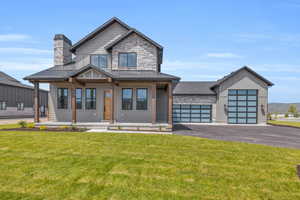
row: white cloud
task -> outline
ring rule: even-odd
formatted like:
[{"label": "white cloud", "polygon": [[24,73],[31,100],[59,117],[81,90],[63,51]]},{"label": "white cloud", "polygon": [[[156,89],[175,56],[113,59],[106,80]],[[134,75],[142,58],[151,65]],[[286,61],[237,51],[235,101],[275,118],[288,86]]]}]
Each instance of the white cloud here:
[{"label": "white cloud", "polygon": [[[263,64],[259,65],[252,65],[252,66],[256,67],[253,69],[262,72],[278,73],[279,72],[296,73],[300,73],[300,65],[282,64]],[[251,65],[249,66],[251,67]]]},{"label": "white cloud", "polygon": [[34,54],[36,55],[47,54],[47,55],[52,53],[52,51],[50,50],[41,49],[29,48],[21,48],[5,47],[1,48],[0,46],[0,53],[10,53],[17,54],[15,53],[22,54],[32,54],[30,55]]},{"label": "white cloud", "polygon": [[240,58],[242,57],[238,55],[233,53],[210,53],[206,54],[206,57],[217,58]]},{"label": "white cloud", "polygon": [[17,70],[24,71],[26,71],[27,74],[37,72],[43,70],[52,66],[52,59],[33,58],[29,60],[19,61],[0,61],[0,70],[5,71],[9,71],[13,72]]},{"label": "white cloud", "polygon": [[29,35],[21,34],[0,34],[0,42],[5,42],[18,41],[22,41],[27,40],[31,38]]}]

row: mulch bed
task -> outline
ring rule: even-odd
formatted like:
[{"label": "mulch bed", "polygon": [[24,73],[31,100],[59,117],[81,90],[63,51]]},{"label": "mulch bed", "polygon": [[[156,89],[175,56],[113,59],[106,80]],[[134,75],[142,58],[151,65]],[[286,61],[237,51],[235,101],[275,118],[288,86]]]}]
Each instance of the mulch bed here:
[{"label": "mulch bed", "polygon": [[61,128],[49,128],[42,130],[39,128],[12,128],[10,129],[0,129],[0,131],[37,131],[54,132],[84,132],[88,130],[89,129],[82,128],[78,128],[74,129],[68,128],[65,129]]}]

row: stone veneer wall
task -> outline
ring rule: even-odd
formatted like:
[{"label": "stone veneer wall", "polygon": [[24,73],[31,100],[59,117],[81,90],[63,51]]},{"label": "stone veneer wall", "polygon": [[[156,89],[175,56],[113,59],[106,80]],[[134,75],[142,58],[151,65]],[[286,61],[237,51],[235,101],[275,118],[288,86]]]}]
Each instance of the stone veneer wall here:
[{"label": "stone veneer wall", "polygon": [[[133,33],[125,39],[114,46],[112,50],[112,69],[115,70],[152,70],[157,71],[158,60],[157,59],[158,51],[157,47],[156,47],[146,40],[134,33]],[[131,68],[123,67],[119,67],[118,64],[118,54],[124,52],[133,52],[137,53],[137,66],[136,68],[130,67]]]}]

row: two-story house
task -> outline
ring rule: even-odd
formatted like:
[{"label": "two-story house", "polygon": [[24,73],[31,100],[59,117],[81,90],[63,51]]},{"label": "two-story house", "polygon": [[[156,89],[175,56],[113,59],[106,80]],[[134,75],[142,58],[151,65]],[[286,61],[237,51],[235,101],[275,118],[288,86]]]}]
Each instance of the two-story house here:
[{"label": "two-story house", "polygon": [[[264,123],[266,118],[260,111],[267,108],[267,92],[272,83],[263,78],[247,67],[243,68],[216,82],[178,82],[181,78],[160,72],[163,59],[163,47],[137,30],[129,26],[117,18],[112,18],[79,41],[74,44],[63,34],[54,35],[54,67],[48,69],[26,77],[26,79],[35,84],[36,91],[35,99],[37,111],[39,107],[38,93],[39,83],[50,83],[49,104],[49,120],[55,122],[68,122],[74,124],[92,123],[105,124],[111,128],[138,130],[171,130],[173,123],[209,123],[214,121],[224,123]],[[38,114],[34,121],[39,122]],[[258,108],[259,102],[262,106]]]}]

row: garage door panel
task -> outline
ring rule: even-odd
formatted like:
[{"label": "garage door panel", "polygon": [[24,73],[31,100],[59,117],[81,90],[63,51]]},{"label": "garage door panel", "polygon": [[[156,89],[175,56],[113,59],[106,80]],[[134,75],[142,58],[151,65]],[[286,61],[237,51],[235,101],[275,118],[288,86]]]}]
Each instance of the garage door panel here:
[{"label": "garage door panel", "polygon": [[211,105],[207,105],[193,104],[192,105],[188,104],[174,104],[173,107],[173,122],[178,123],[180,122],[185,123],[210,123],[212,118],[212,107]]}]

